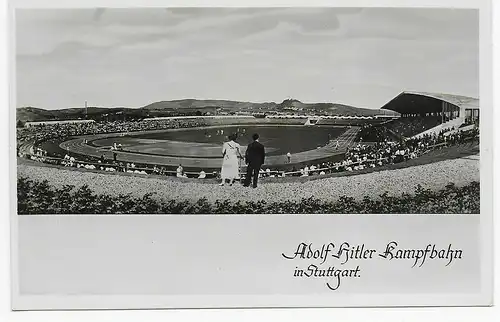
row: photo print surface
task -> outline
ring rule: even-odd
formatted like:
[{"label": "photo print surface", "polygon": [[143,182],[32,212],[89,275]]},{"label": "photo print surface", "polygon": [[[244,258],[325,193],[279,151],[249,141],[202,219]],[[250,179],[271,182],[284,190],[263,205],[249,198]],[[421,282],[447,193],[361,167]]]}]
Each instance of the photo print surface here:
[{"label": "photo print surface", "polygon": [[144,214],[403,213],[432,213],[479,214],[479,168],[479,10],[443,8],[136,8],[16,9],[16,71],[17,81],[16,122],[18,214]]},{"label": "photo print surface", "polygon": [[86,1],[78,7],[45,7],[18,0],[11,11],[11,94],[12,306],[14,310],[296,307],[461,306],[492,304],[492,97],[489,1],[466,0],[346,2],[281,6],[190,6],[186,3],[130,0],[127,7],[112,0]]}]

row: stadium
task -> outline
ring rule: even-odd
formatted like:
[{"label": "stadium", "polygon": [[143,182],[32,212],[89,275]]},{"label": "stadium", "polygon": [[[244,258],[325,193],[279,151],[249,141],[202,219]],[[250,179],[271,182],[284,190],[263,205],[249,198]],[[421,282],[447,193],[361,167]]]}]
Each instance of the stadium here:
[{"label": "stadium", "polygon": [[[320,112],[316,110],[285,112],[271,109],[264,112],[160,117],[147,115],[133,120],[119,119],[85,119],[27,122],[17,129],[18,181],[18,212],[22,214],[45,213],[442,213],[479,213],[479,99],[456,95],[406,91],[395,97],[371,115],[352,115]],[[250,189],[237,185],[231,188],[218,186],[222,161],[221,148],[230,133],[235,133],[244,149],[253,133],[259,133],[266,148],[266,160],[261,170],[258,189]],[[240,180],[244,179],[246,165],[241,161]]]}]

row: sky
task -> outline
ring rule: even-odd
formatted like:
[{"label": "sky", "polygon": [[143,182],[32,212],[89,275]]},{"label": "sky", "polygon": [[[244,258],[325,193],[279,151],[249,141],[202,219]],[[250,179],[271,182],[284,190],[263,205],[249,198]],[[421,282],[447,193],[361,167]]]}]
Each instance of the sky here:
[{"label": "sky", "polygon": [[404,90],[446,93],[479,97],[479,18],[477,10],[467,9],[408,8],[130,8],[98,8],[94,9],[16,9],[16,73],[17,107],[30,106],[47,109],[82,107],[87,100],[90,106],[117,107],[140,107],[156,101],[190,98],[203,99],[222,99],[257,102],[280,102],[289,97],[305,102],[333,102],[368,108],[379,108]]}]

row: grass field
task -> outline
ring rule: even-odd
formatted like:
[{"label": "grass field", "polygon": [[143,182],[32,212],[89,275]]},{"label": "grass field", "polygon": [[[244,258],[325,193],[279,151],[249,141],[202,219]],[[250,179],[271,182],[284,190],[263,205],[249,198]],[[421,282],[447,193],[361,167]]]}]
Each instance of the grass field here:
[{"label": "grass field", "polygon": [[[67,151],[76,155],[99,158],[103,155],[108,160],[114,160],[110,148],[114,143],[122,144],[123,150],[117,151],[117,161],[164,166],[173,171],[180,163],[185,170],[199,172],[201,168],[212,172],[220,169],[222,162],[222,143],[225,139],[226,132],[215,137],[206,134],[206,131],[216,131],[222,127],[207,127],[194,129],[176,129],[161,131],[145,131],[126,134],[119,134],[115,133],[107,134],[91,135],[69,139],[59,144],[63,151]],[[266,129],[270,132],[261,132],[261,142],[265,143],[266,151],[265,166],[274,168],[294,165],[299,166],[332,159],[344,154],[346,149],[354,142],[358,128],[332,127],[301,127],[286,125],[288,126],[259,126],[253,129]],[[246,150],[246,142],[250,141],[252,127],[247,127],[248,131],[237,140],[242,146],[242,155]],[[305,151],[292,153],[291,163],[287,163],[286,152],[303,150]],[[319,146],[315,139],[324,144]],[[167,140],[168,136],[176,140]],[[215,140],[220,143],[209,142]]]},{"label": "grass field", "polygon": [[136,134],[131,134],[120,137],[106,138],[92,141],[92,145],[108,147],[114,144],[121,144],[125,150],[146,153],[154,153],[158,155],[175,155],[180,156],[184,155],[206,157],[220,157],[222,144],[226,141],[229,134],[234,133],[238,135],[237,142],[244,148],[252,141],[251,136],[255,133],[260,134],[260,142],[265,145],[267,156],[284,155],[288,152],[295,153],[316,149],[317,147],[326,145],[330,139],[334,139],[344,132],[345,128],[337,127],[315,127],[293,126],[229,126],[225,127],[212,127],[204,129],[186,129],[178,131],[170,131]]}]

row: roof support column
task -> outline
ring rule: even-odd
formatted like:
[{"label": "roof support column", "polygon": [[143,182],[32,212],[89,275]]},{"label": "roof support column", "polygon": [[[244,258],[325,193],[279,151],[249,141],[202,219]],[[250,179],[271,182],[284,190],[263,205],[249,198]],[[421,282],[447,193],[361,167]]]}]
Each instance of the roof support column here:
[{"label": "roof support column", "polygon": [[442,102],[441,106],[442,104],[441,119],[441,123],[444,123],[444,116],[445,108],[444,110],[445,103],[443,102]]}]

